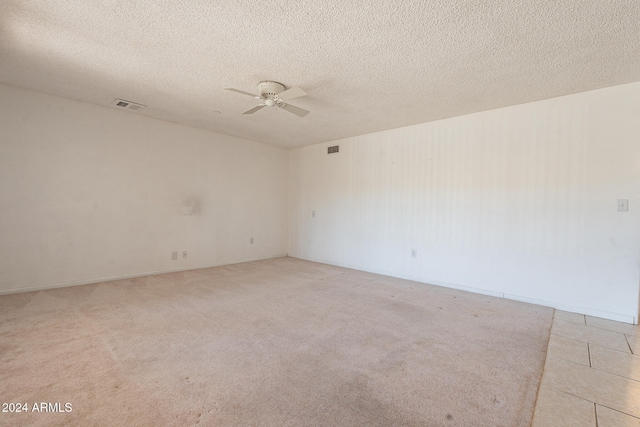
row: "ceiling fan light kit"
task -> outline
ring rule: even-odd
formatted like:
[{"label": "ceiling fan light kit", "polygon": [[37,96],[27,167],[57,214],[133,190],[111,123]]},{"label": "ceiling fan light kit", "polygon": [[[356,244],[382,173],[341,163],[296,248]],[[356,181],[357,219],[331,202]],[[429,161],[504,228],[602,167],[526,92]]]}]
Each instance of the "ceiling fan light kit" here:
[{"label": "ceiling fan light kit", "polygon": [[253,97],[264,101],[265,102],[243,113],[244,114],[252,114],[266,106],[269,107],[277,107],[304,118],[310,111],[285,103],[284,101],[308,95],[305,91],[299,87],[295,87],[287,89],[282,84],[271,81],[262,81],[258,85],[259,96],[233,88],[225,88],[227,90]]}]

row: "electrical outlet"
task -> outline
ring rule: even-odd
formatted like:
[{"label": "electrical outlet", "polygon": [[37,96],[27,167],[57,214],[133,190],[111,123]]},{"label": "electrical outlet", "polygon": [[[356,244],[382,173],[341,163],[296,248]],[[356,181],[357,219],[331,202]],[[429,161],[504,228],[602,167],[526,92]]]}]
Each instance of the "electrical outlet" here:
[{"label": "electrical outlet", "polygon": [[188,257],[188,253],[187,251],[183,251],[182,254],[182,258],[185,259]]},{"label": "electrical outlet", "polygon": [[250,237],[250,244],[254,244],[254,237]]},{"label": "electrical outlet", "polygon": [[617,211],[622,212],[627,212],[629,209],[628,199],[618,199],[618,204]]},{"label": "electrical outlet", "polygon": [[173,260],[177,260],[178,258],[178,252],[176,251],[172,251],[171,255],[171,259]]},{"label": "electrical outlet", "polygon": [[411,257],[413,258],[417,258],[417,250],[415,249],[411,249]]}]

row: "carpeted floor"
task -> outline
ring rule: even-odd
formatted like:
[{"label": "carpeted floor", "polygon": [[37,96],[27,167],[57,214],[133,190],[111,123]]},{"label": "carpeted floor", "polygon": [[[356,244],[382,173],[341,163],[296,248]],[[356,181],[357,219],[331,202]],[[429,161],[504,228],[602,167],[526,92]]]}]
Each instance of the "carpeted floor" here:
[{"label": "carpeted floor", "polygon": [[[553,309],[289,258],[277,259],[29,293],[0,296],[0,394],[2,402],[27,403],[28,413],[0,413],[0,425],[119,426],[506,426],[529,426],[542,373]],[[42,402],[50,412],[33,412]],[[64,412],[66,403],[71,404],[71,412]]]}]

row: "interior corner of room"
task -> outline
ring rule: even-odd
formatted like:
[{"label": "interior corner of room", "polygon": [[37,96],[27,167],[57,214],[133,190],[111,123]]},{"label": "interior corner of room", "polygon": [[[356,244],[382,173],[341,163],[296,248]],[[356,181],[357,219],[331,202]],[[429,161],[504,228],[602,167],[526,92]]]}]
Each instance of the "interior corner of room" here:
[{"label": "interior corner of room", "polygon": [[[255,260],[288,254],[294,257],[524,301],[629,323],[637,323],[639,283],[640,226],[638,118],[640,114],[640,83],[633,83],[333,141],[288,149],[145,117],[8,85],[0,85],[1,144],[0,149],[1,228],[0,293],[10,293]],[[340,146],[337,153],[327,155],[328,146]]]},{"label": "interior corner of room", "polygon": [[540,2],[446,0],[353,2],[275,0],[242,2],[209,0],[112,2],[3,0],[0,4],[0,362],[0,425],[292,425],[389,426],[402,425],[580,427],[640,426],[640,2],[636,0]]}]

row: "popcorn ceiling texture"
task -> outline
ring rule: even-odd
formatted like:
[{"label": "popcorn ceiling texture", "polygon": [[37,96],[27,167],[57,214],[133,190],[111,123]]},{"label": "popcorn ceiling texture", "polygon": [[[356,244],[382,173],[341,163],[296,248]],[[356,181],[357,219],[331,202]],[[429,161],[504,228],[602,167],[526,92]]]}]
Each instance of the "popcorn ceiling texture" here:
[{"label": "popcorn ceiling texture", "polygon": [[[5,0],[0,3],[0,82],[106,106],[118,97],[149,106],[139,114],[284,147],[295,147],[636,81],[640,81],[640,2],[634,0],[537,1],[461,0],[355,2],[271,0],[248,2],[196,0],[85,1]],[[240,114],[257,104],[256,99],[223,90],[226,86],[257,93],[257,82],[274,79],[287,87],[300,86],[310,95],[290,102],[312,112],[303,119],[276,109],[264,109],[251,116]]]}]

